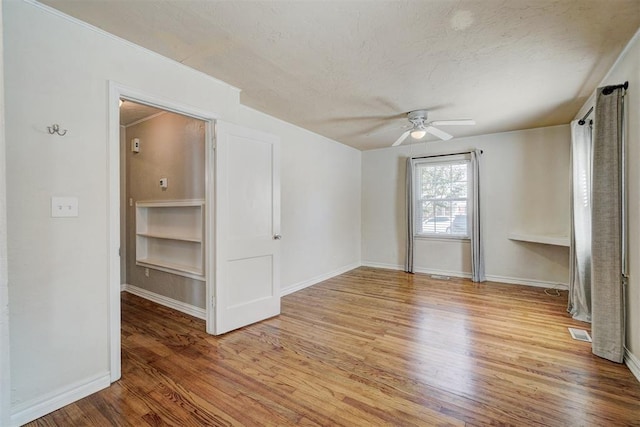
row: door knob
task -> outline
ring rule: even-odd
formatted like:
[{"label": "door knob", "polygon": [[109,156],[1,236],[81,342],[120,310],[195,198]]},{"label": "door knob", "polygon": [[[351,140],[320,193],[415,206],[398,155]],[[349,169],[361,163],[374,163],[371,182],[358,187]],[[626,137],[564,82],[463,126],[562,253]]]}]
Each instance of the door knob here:
[{"label": "door knob", "polygon": [[273,237],[274,240],[279,240],[283,237],[279,234],[275,234]]}]

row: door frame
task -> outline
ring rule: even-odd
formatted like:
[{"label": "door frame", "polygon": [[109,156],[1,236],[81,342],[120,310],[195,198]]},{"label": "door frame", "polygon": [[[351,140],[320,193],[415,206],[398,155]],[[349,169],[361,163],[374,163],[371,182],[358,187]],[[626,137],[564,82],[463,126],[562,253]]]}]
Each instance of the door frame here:
[{"label": "door frame", "polygon": [[[195,108],[167,99],[158,97],[113,81],[108,81],[108,125],[107,152],[108,187],[107,220],[107,239],[108,245],[107,249],[108,269],[107,273],[108,293],[108,337],[110,381],[115,383],[121,376],[121,316],[120,295],[121,291],[120,274],[121,267],[119,251],[121,246],[120,223],[121,198],[120,193],[120,151],[121,147],[120,134],[119,99],[123,99],[147,105],[194,118],[205,122],[205,229],[209,237],[215,229],[215,174],[214,125],[219,116],[212,112]],[[214,330],[215,312],[212,304],[215,288],[214,277],[215,239],[205,238],[206,331],[212,334]]]}]

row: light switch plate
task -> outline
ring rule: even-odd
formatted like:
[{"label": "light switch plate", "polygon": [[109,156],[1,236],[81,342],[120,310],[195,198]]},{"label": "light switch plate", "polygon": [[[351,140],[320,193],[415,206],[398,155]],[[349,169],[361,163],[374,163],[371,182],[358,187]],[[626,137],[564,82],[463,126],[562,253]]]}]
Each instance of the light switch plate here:
[{"label": "light switch plate", "polygon": [[79,208],[78,210],[79,203],[77,197],[55,197],[55,196],[51,198],[51,217],[78,217]]}]

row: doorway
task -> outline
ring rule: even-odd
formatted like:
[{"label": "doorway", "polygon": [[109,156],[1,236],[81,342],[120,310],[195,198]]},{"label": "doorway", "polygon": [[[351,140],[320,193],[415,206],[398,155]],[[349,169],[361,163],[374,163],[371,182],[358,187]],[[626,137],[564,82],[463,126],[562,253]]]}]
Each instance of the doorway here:
[{"label": "doorway", "polygon": [[[169,275],[186,266],[166,266],[170,263],[165,255],[170,254],[183,253],[179,258],[184,259],[184,243],[179,243],[179,250],[170,245],[159,251],[154,246],[151,240],[147,242],[146,253],[163,254],[164,267],[156,264],[144,266],[144,252],[136,261],[135,247],[125,245],[126,240],[122,240],[123,230],[121,223],[124,215],[124,226],[127,226],[126,215],[132,210],[137,215],[151,215],[157,225],[157,216],[182,217],[187,210],[193,221],[200,210],[202,240],[200,244],[201,256],[198,270],[189,272],[182,272],[196,277],[204,289],[204,302],[211,301],[213,292],[212,258],[214,243],[212,238],[203,238],[207,233],[212,235],[214,221],[213,204],[213,192],[214,154],[212,148],[212,132],[215,115],[141,92],[109,81],[109,121],[108,154],[109,188],[108,219],[109,245],[108,249],[109,317],[109,365],[111,382],[118,380],[121,375],[121,330],[120,323],[121,311],[120,302],[121,284],[131,281],[131,275],[126,272],[126,260],[133,257],[133,263],[146,279],[147,270],[150,278],[164,272]],[[204,130],[204,166],[203,189],[199,207],[183,209],[175,206],[164,206],[164,211],[156,204],[136,204],[132,197],[126,197],[127,182],[122,182],[123,171],[120,166],[126,154],[133,156],[135,146],[125,137],[121,137],[120,100],[143,109],[156,109],[157,117],[173,113],[177,118],[172,119],[176,121],[194,119],[198,122],[196,133]],[[205,303],[199,314],[204,313],[207,333],[213,331],[215,314],[211,305]],[[170,195],[170,191],[176,183],[162,172],[160,178],[167,178],[166,182],[154,181],[162,195]],[[135,230],[136,235],[154,234],[148,230]],[[201,298],[202,289],[196,294],[183,299]],[[140,150],[144,150],[144,141],[138,137]],[[191,247],[191,253],[197,252],[196,245],[185,245]],[[160,202],[161,196],[145,202]],[[182,186],[195,187],[192,182]],[[175,200],[166,196],[165,201]],[[174,302],[180,299],[167,298]],[[148,122],[152,120],[144,113]],[[151,294],[160,295],[152,290]],[[121,272],[124,265],[124,277]],[[190,204],[195,199],[188,199]]]},{"label": "doorway", "polygon": [[[136,224],[147,224],[135,230],[136,246],[143,247],[143,252],[135,254],[136,273],[151,276],[151,269],[174,274],[179,271],[183,277],[204,281],[206,333],[218,335],[280,314],[280,243],[281,239],[280,214],[280,139],[274,135],[219,121],[213,114],[180,105],[110,82],[108,157],[109,185],[108,219],[109,349],[111,383],[118,380],[121,374],[120,300],[121,286],[121,205],[127,209],[135,208]],[[198,120],[204,127],[204,199],[162,200],[158,199],[138,201],[129,196],[121,197],[121,156],[130,150],[145,150],[143,140],[132,135],[129,142],[120,138],[120,99]],[[172,218],[171,224],[180,219],[192,233],[180,239],[167,229],[165,217]],[[174,181],[159,171],[151,184],[167,192]],[[171,258],[177,251],[173,244],[161,243],[162,249],[157,247],[159,240],[179,240],[179,245],[190,248],[191,252]],[[183,260],[199,260],[186,267]],[[198,217],[201,226],[193,226]],[[215,143],[212,135],[215,121]],[[128,259],[133,256],[129,246]],[[125,273],[127,282],[132,279]]]}]

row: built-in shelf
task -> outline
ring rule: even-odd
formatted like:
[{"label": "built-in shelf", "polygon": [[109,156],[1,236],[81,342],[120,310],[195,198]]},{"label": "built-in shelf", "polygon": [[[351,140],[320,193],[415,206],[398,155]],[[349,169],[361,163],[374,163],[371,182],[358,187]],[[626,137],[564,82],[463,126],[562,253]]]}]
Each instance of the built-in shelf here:
[{"label": "built-in shelf", "polygon": [[173,200],[171,201],[140,201],[136,203],[136,265],[155,269],[204,281],[204,200]]},{"label": "built-in shelf", "polygon": [[534,234],[520,233],[509,233],[507,237],[511,240],[529,242],[550,245],[570,247],[569,236],[549,235]]},{"label": "built-in shelf", "polygon": [[142,233],[140,232],[135,235],[140,236],[152,238],[165,239],[182,241],[195,242],[202,242],[201,237],[192,237],[184,235],[185,236],[171,236],[154,233]]},{"label": "built-in shelf", "polygon": [[199,280],[204,281],[204,277],[201,270],[190,265],[186,265],[167,262],[166,260],[160,259],[154,259],[148,258],[146,259],[140,259],[136,261],[136,265],[170,273]]}]

